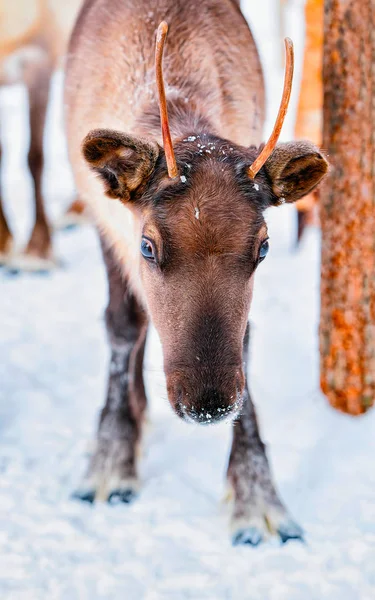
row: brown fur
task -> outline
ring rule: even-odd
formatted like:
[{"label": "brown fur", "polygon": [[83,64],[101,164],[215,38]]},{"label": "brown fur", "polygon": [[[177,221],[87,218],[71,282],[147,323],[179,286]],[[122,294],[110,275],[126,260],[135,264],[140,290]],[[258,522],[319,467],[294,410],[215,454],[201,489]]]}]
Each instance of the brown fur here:
[{"label": "brown fur", "polygon": [[[109,308],[122,289],[130,290],[138,309],[153,322],[161,338],[169,400],[176,413],[184,419],[206,424],[238,415],[228,474],[235,496],[234,519],[234,541],[255,544],[261,540],[266,523],[284,539],[301,536],[301,530],[292,521],[275,492],[244,374],[248,340],[246,333],[255,272],[267,234],[262,212],[269,206],[296,200],[320,180],[328,164],[312,143],[280,145],[252,181],[246,172],[260,151],[259,145],[264,115],[264,88],[258,55],[248,27],[234,0],[138,0],[88,0],[83,8],[71,41],[66,83],[67,120],[70,154],[80,194],[91,205],[110,257],[106,262],[110,285]],[[91,500],[98,495],[110,498],[115,490],[125,501],[135,490],[136,465],[120,474],[113,458],[134,451],[135,437],[129,431],[132,416],[124,424],[117,415],[109,427],[99,423],[98,447],[78,495]],[[171,131],[179,176],[170,180],[161,139],[154,66],[155,31],[162,19],[169,23],[169,37],[165,53],[166,94]],[[123,380],[136,380],[141,386],[142,374],[129,360],[137,345],[136,336],[126,345]],[[116,393],[126,414],[135,397],[118,380]],[[124,325],[123,337],[133,324],[125,297],[116,310]],[[117,277],[114,284],[114,264],[121,269],[123,285]],[[152,256],[152,261],[140,255],[141,243]],[[112,357],[119,351],[111,337]],[[99,465],[110,464],[106,472]],[[115,392],[110,387],[108,399]],[[140,393],[141,407],[145,397]]]}]

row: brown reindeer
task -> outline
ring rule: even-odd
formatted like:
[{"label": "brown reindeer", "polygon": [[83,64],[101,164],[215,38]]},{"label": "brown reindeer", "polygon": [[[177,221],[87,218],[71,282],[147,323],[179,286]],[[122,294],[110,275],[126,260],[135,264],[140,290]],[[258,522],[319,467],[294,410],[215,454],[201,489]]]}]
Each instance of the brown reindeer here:
[{"label": "brown reindeer", "polygon": [[[232,533],[234,543],[258,544],[269,530],[284,540],[302,537],[302,529],[294,522],[275,491],[245,377],[249,340],[248,317],[256,268],[268,253],[268,235],[263,213],[267,207],[299,199],[316,186],[327,170],[327,161],[310,142],[276,144],[289,97],[292,72],[292,46],[287,43],[287,73],[283,101],[273,135],[264,148],[259,147],[264,117],[264,91],[261,67],[254,41],[236,1],[228,0],[87,0],[80,14],[71,41],[66,80],[67,125],[70,154],[79,191],[96,216],[109,283],[109,303],[105,314],[111,352],[107,399],[99,421],[97,447],[76,496],[90,502],[101,499],[129,502],[138,491],[137,458],[146,401],[142,372],[143,354],[148,323],[151,318],[161,338],[169,402],[178,416],[185,420],[208,425],[224,419],[234,419],[232,447],[227,475],[234,494]],[[166,31],[165,22],[158,28],[157,59],[154,66],[155,35],[158,24],[165,19],[171,28],[165,63],[166,92],[161,74],[161,57]]]},{"label": "brown reindeer", "polygon": [[16,0],[12,2],[0,0],[0,85],[6,85],[23,81],[27,86],[29,102],[30,142],[28,157],[28,164],[33,179],[35,203],[35,221],[30,238],[22,255],[13,256],[13,238],[6,218],[0,191],[0,263],[6,263],[13,267],[31,270],[47,270],[55,265],[51,241],[51,234],[45,211],[42,190],[43,158],[43,136],[51,76],[66,48],[67,41],[82,0],[46,0]]}]

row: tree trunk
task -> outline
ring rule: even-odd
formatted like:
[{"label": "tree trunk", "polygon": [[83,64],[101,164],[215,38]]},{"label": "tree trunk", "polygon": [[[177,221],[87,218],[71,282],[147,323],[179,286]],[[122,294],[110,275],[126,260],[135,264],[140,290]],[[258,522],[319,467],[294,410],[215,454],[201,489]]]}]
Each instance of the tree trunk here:
[{"label": "tree trunk", "polygon": [[320,343],[321,357],[321,387],[334,407],[352,414],[361,414],[374,404],[375,396],[375,128],[375,0],[325,0],[323,79],[324,92],[323,145],[331,165],[331,171],[321,190],[322,255]]}]

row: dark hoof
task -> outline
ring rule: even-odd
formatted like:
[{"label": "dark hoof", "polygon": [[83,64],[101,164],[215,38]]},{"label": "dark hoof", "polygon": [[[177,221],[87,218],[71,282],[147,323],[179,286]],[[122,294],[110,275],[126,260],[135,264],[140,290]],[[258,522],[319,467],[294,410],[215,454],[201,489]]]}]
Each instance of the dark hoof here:
[{"label": "dark hoof", "polygon": [[95,491],[91,491],[81,492],[77,491],[72,494],[72,498],[73,500],[77,500],[91,504],[93,504],[95,500]]},{"label": "dark hoof", "polygon": [[60,231],[65,232],[69,232],[77,230],[79,228],[79,224],[77,223],[67,223],[67,224],[62,226]]},{"label": "dark hoof", "polygon": [[135,491],[131,489],[126,489],[122,490],[121,489],[115,490],[109,495],[107,502],[112,505],[114,505],[122,503],[129,504],[135,499],[137,495]]},{"label": "dark hoof", "polygon": [[292,521],[284,524],[279,527],[277,531],[278,534],[283,545],[290,540],[297,540],[303,543],[305,542],[304,537],[304,533],[301,527],[296,523]]},{"label": "dark hoof", "polygon": [[5,275],[10,278],[17,277],[20,275],[21,271],[18,269],[14,268],[10,268],[5,265],[3,265],[4,267]]},{"label": "dark hoof", "polygon": [[[31,275],[36,276],[46,277],[50,275],[51,271],[46,268],[38,268],[38,269],[27,271],[26,269],[24,272]],[[13,277],[20,276],[23,271],[22,267],[18,267],[14,266],[16,267],[7,267],[7,274],[11,277]]]},{"label": "dark hoof", "polygon": [[244,545],[250,545],[256,547],[262,542],[263,538],[262,533],[255,527],[247,527],[249,528],[242,529],[235,533],[232,538],[232,542],[233,546]]}]

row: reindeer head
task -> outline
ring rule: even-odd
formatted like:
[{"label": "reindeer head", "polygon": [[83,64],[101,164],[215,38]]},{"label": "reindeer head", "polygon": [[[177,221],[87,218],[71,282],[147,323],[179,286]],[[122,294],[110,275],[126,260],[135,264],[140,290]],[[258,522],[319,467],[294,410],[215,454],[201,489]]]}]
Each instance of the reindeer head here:
[{"label": "reindeer head", "polygon": [[161,68],[161,57],[167,28],[163,23],[159,28],[156,60],[164,149],[154,142],[137,139],[115,131],[97,130],[90,132],[83,144],[84,157],[102,179],[108,196],[122,200],[134,213],[139,223],[140,272],[148,310],[162,342],[169,400],[179,416],[202,423],[211,423],[236,414],[240,408],[245,382],[242,347],[251,302],[254,276],[257,267],[268,252],[268,238],[263,213],[267,207],[298,200],[314,188],[327,171],[328,163],[317,148],[308,142],[276,144],[289,99],[293,66],[292,46],[287,44],[287,71],[282,104],[273,134],[262,150],[242,147],[205,132],[191,132],[171,146]]}]

